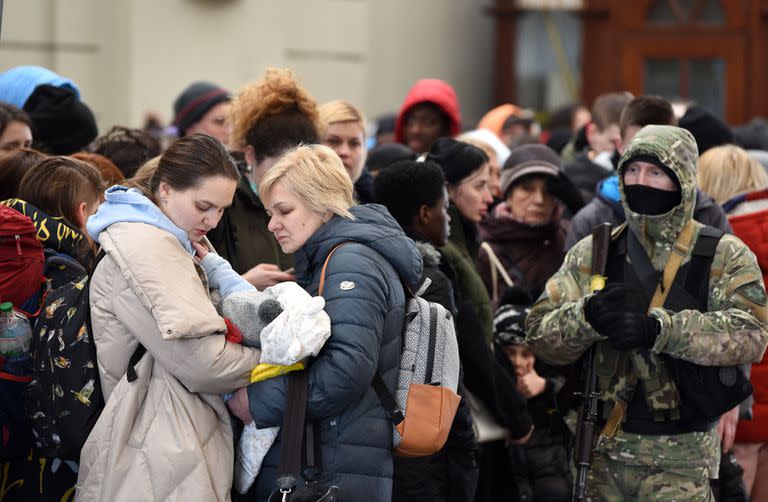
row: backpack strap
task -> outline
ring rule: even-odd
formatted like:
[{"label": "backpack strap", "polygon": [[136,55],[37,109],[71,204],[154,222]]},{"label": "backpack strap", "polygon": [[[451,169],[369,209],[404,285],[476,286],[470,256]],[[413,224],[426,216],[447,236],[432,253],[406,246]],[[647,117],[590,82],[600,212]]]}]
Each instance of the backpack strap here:
[{"label": "backpack strap", "polygon": [[[87,328],[89,333],[92,333],[92,327],[90,303],[90,289],[91,287],[93,274],[96,270],[98,265],[107,254],[102,248],[96,256],[93,262],[88,282],[88,288],[87,292],[88,296],[88,308],[86,316]],[[136,380],[137,376],[135,371],[135,367],[146,352],[146,349],[140,342],[137,347],[129,359],[129,363],[126,375],[128,382],[132,382]]]},{"label": "backpack strap", "polygon": [[347,243],[346,241],[335,246],[329,253],[326,258],[322,268],[318,288],[318,296],[322,296],[324,288],[327,267],[329,263],[332,256],[337,249]]},{"label": "backpack strap", "polygon": [[705,310],[708,306],[708,291],[711,265],[718,245],[724,233],[722,230],[712,227],[706,226],[700,230],[697,240],[694,246],[688,268],[681,275],[679,284],[694,298],[698,300]]},{"label": "backpack strap", "polygon": [[378,371],[374,375],[371,384],[376,394],[384,408],[387,416],[391,423],[396,426],[403,422],[405,419],[404,414],[398,405],[393,395],[389,389]]}]

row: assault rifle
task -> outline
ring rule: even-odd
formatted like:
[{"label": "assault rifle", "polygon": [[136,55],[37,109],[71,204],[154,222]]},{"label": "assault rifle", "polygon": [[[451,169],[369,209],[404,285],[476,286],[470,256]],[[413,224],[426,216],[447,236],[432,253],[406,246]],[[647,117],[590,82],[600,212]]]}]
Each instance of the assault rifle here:
[{"label": "assault rifle", "polygon": [[[587,477],[589,472],[596,425],[598,416],[599,394],[597,387],[597,375],[595,365],[595,350],[594,345],[587,350],[582,359],[583,367],[582,390],[575,395],[581,401],[578,417],[574,453],[574,462],[576,469],[576,476],[572,498],[573,502],[586,500]],[[611,234],[611,224],[603,223],[594,228],[592,235],[592,255],[590,288],[592,292],[600,290],[605,286],[605,277]]]}]

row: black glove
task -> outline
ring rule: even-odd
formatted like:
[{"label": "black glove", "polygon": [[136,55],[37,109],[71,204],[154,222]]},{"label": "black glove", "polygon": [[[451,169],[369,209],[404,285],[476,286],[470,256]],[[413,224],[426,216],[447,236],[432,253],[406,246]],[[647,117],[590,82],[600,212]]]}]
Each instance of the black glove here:
[{"label": "black glove", "polygon": [[612,347],[618,350],[626,350],[641,347],[649,348],[654,344],[660,328],[659,322],[643,313],[637,312],[638,300],[627,288],[619,284],[614,284],[607,286],[589,299],[585,307],[585,318],[596,331],[607,338]]},{"label": "black glove", "polygon": [[621,351],[637,348],[649,348],[653,346],[660,331],[660,324],[656,319],[645,314],[633,312],[615,312],[605,317],[606,330],[600,333],[607,337],[610,345],[615,349]]},{"label": "black glove", "polygon": [[622,312],[626,310],[625,303],[626,305],[627,290],[623,285],[617,284],[612,284],[599,291],[587,301],[584,310],[585,318],[596,331],[604,336],[608,336],[607,332],[609,327],[608,322],[614,318],[616,313]]}]

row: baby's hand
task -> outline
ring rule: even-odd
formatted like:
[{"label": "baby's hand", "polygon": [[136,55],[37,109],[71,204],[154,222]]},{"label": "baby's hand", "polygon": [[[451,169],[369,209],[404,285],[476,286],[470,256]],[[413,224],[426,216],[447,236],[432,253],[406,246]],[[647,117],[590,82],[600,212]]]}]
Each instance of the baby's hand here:
[{"label": "baby's hand", "polygon": [[228,406],[234,415],[238,418],[245,424],[247,424],[253,421],[249,408],[249,403],[247,391],[247,387],[245,387],[237,390],[227,403]]},{"label": "baby's hand", "polygon": [[202,244],[198,242],[193,242],[192,245],[196,251],[195,259],[199,264],[210,252],[208,248]]}]

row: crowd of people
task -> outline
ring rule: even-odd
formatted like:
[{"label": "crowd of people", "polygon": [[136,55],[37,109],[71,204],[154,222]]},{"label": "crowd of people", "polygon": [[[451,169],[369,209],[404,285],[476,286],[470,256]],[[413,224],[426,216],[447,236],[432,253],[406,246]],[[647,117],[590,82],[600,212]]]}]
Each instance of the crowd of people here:
[{"label": "crowd of people", "polygon": [[[531,111],[509,103],[491,109],[473,128],[462,121],[458,97],[449,82],[421,79],[409,90],[396,114],[369,123],[359,107],[342,99],[319,104],[289,69],[273,68],[235,92],[209,82],[193,82],[174,100],[171,126],[114,127],[102,134],[76,83],[43,67],[23,66],[0,73],[0,264],[0,295],[31,328],[31,344],[26,353],[0,356],[0,423],[2,427],[0,500],[273,500],[285,487],[285,459],[293,439],[278,432],[257,465],[255,483],[240,493],[233,483],[235,468],[244,462],[238,441],[244,426],[283,427],[294,411],[294,372],[306,372],[306,450],[315,460],[296,475],[295,486],[317,489],[313,500],[411,501],[570,500],[575,488],[573,449],[581,434],[577,390],[586,371],[581,364],[587,351],[594,353],[600,404],[586,490],[590,500],[759,500],[768,498],[768,365],[768,299],[764,284],[768,267],[768,127],[762,118],[733,129],[700,105],[617,92],[549,112],[541,123]],[[395,391],[400,373],[407,299],[420,289],[422,298],[444,306],[454,326],[460,364],[457,394],[461,398],[444,445],[427,456],[395,456],[391,414],[372,381]],[[256,291],[273,294],[290,282],[322,300],[331,334],[314,356],[298,365],[264,365],[260,343],[244,343],[242,334],[252,322],[223,315],[225,298]],[[611,239],[602,251],[592,229],[604,222],[612,225]],[[284,303],[281,310],[301,320],[307,308]],[[595,270],[595,253],[607,255],[606,270]]]}]

